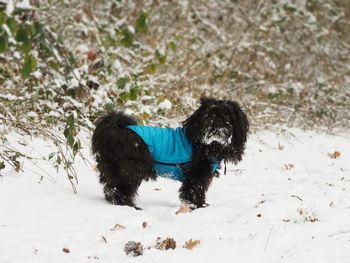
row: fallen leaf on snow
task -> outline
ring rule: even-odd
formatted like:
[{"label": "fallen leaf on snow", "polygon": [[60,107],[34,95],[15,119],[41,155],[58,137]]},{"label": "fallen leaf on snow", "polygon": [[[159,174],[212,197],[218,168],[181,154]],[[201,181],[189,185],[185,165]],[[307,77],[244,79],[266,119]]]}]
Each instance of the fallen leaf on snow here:
[{"label": "fallen leaf on snow", "polygon": [[124,249],[125,252],[128,256],[129,254],[132,255],[134,257],[139,256],[143,254],[143,247],[141,243],[140,242],[130,241],[126,243]]},{"label": "fallen leaf on snow", "polygon": [[283,150],[284,149],[284,145],[283,145],[279,143],[278,146],[278,150]]},{"label": "fallen leaf on snow", "polygon": [[93,260],[101,259],[99,257],[95,255],[96,256],[89,256],[88,259],[95,259]]},{"label": "fallen leaf on snow", "polygon": [[173,238],[169,238],[169,237],[164,240],[162,238],[158,237],[156,241],[157,243],[155,247],[157,249],[162,250],[175,249],[176,247],[176,242]]},{"label": "fallen leaf on snow", "polygon": [[258,204],[254,207],[257,208],[258,208],[260,204],[262,204],[266,202],[265,200],[261,200],[263,201],[259,201]]},{"label": "fallen leaf on snow", "polygon": [[122,230],[126,228],[125,226],[118,224],[117,224],[112,228],[110,229],[111,231]]},{"label": "fallen leaf on snow", "polygon": [[142,225],[143,228],[145,228],[149,225],[148,224],[147,222],[143,222]]},{"label": "fallen leaf on snow", "polygon": [[186,242],[184,247],[187,249],[191,250],[199,245],[200,245],[200,240],[194,240],[190,239],[190,240]]},{"label": "fallen leaf on snow", "polygon": [[335,159],[341,156],[341,153],[339,151],[335,151],[332,153],[328,153],[328,156],[333,159]]},{"label": "fallen leaf on snow", "polygon": [[64,248],[61,250],[65,253],[70,253],[70,250],[68,248]]},{"label": "fallen leaf on snow", "polygon": [[284,166],[286,170],[290,170],[294,168],[294,164],[290,163],[288,164],[284,164]]}]

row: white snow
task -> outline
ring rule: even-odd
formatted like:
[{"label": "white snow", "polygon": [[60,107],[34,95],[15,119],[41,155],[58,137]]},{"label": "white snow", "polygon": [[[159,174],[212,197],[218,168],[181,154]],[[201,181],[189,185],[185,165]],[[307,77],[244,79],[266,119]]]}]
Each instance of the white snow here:
[{"label": "white snow", "polygon": [[165,99],[165,100],[158,104],[158,109],[163,110],[170,110],[172,107],[172,103],[167,99]]},{"label": "white snow", "polygon": [[[144,210],[138,212],[133,208],[109,205],[103,198],[102,188],[98,181],[97,172],[78,158],[75,164],[79,179],[78,194],[73,194],[65,177],[60,170],[59,176],[52,167],[38,157],[48,155],[52,150],[46,141],[14,135],[9,139],[12,145],[32,155],[37,155],[38,159],[23,161],[24,172],[18,174],[7,168],[3,169],[0,178],[0,263],[35,262],[109,262],[256,262],[288,262],[309,263],[350,262],[350,135],[335,136],[297,130],[289,130],[281,132],[262,132],[250,136],[243,161],[236,166],[228,165],[226,174],[214,179],[209,191],[207,200],[210,206],[190,213],[175,214],[179,207],[178,190],[180,183],[160,177],[156,182],[145,182],[141,185],[136,203]],[[143,255],[135,258],[125,255],[124,246],[129,241],[141,242],[144,248],[155,245],[157,237],[173,237],[177,246],[174,250],[161,251],[154,248],[144,249]],[[200,244],[191,251],[182,247],[189,239],[200,240]],[[89,152],[89,141],[82,141],[87,157]],[[335,150],[341,154],[336,159],[330,156],[336,157]],[[63,248],[69,249],[70,253],[64,253]],[[148,225],[143,228],[143,221]],[[27,146],[22,145],[27,140]]]},{"label": "white snow", "polygon": [[14,5],[13,0],[10,0],[6,1],[1,1],[4,2],[6,5],[6,10],[5,10],[7,15],[10,16],[13,12],[15,8]]},{"label": "white snow", "polygon": [[16,7],[22,9],[26,9],[30,10],[28,9],[33,9],[33,8],[30,3],[29,0],[22,0],[24,1],[20,1],[16,3]]}]

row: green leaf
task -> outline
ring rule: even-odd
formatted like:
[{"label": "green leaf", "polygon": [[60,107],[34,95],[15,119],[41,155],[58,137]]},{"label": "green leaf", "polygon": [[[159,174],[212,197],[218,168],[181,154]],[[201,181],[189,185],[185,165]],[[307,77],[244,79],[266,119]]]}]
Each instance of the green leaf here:
[{"label": "green leaf", "polygon": [[124,103],[129,100],[130,94],[129,92],[123,92],[119,94],[118,102],[123,103]]},{"label": "green leaf", "polygon": [[176,50],[176,43],[174,41],[170,41],[168,44],[168,48],[170,48],[174,53]]},{"label": "green leaf", "polygon": [[73,146],[75,142],[75,139],[74,138],[70,133],[67,137],[67,142],[69,146],[73,147]]},{"label": "green leaf", "polygon": [[107,103],[104,105],[104,109],[108,112],[113,111],[115,108],[116,107],[114,103],[110,102],[111,103]]},{"label": "green leaf", "polygon": [[0,161],[0,170],[4,169],[6,167],[4,161]]},{"label": "green leaf", "polygon": [[124,89],[126,85],[127,81],[127,78],[126,77],[122,77],[117,80],[117,85],[118,89]]},{"label": "green leaf", "polygon": [[49,154],[48,159],[50,160],[54,157],[56,153],[54,152],[53,152]]},{"label": "green leaf", "polygon": [[72,147],[73,151],[73,155],[75,156],[81,148],[81,144],[79,140],[77,140],[73,145]]},{"label": "green leaf", "polygon": [[61,155],[57,155],[57,156],[56,160],[57,164],[61,164],[62,160],[60,156]]},{"label": "green leaf", "polygon": [[8,37],[6,33],[4,31],[1,35],[0,33],[0,53],[4,52],[7,49],[8,45]]},{"label": "green leaf", "polygon": [[146,12],[142,12],[139,16],[136,21],[135,28],[136,28],[136,32],[138,32],[143,33],[147,31],[148,14]]},{"label": "green leaf", "polygon": [[7,19],[6,23],[10,30],[13,34],[16,32],[17,28],[17,23],[14,18],[11,17]]},{"label": "green leaf", "polygon": [[4,24],[6,16],[4,12],[0,12],[0,27]]},{"label": "green leaf", "polygon": [[129,96],[130,100],[136,100],[139,94],[139,87],[135,85],[136,86],[133,86],[130,90]]},{"label": "green leaf", "polygon": [[28,39],[21,45],[20,49],[23,53],[27,54],[31,51],[32,47],[32,41],[29,39]]},{"label": "green leaf", "polygon": [[70,128],[74,127],[75,122],[73,114],[72,114],[70,115],[69,115],[66,121],[67,126],[72,127]]},{"label": "green leaf", "polygon": [[77,60],[73,54],[73,53],[70,52],[68,59],[69,62],[72,66],[76,64],[77,62]]},{"label": "green leaf", "polygon": [[145,70],[145,73],[150,74],[155,74],[157,70],[157,65],[154,63],[152,63],[148,65]]},{"label": "green leaf", "polygon": [[31,72],[33,72],[37,65],[37,59],[32,55],[27,55],[25,58],[24,64],[21,73],[23,78],[26,78],[30,76]]},{"label": "green leaf", "polygon": [[132,46],[134,39],[134,35],[126,28],[121,31],[122,37],[121,42],[124,47],[128,47],[127,48]]},{"label": "green leaf", "polygon": [[161,52],[157,49],[155,54],[160,64],[165,64],[167,59],[167,54],[159,53]]},{"label": "green leaf", "polygon": [[70,132],[70,130],[66,125],[64,132],[63,133],[66,138]]},{"label": "green leaf", "polygon": [[49,57],[53,55],[53,52],[52,47],[43,40],[42,39],[39,43],[39,46],[40,54],[45,57]]},{"label": "green leaf", "polygon": [[16,39],[16,41],[20,42],[24,42],[28,41],[29,37],[29,32],[30,30],[28,26],[26,25],[21,25],[17,31],[15,39]]},{"label": "green leaf", "polygon": [[35,23],[34,21],[34,23],[30,25],[30,28],[31,34],[33,37],[41,34],[44,32],[44,28],[42,24],[41,23],[36,21]]},{"label": "green leaf", "polygon": [[48,61],[49,66],[56,71],[59,71],[59,65],[56,61],[52,60]]}]

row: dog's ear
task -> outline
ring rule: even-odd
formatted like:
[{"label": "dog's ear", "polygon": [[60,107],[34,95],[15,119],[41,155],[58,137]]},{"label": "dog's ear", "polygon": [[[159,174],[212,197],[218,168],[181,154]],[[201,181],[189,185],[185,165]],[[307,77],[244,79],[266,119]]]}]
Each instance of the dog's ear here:
[{"label": "dog's ear", "polygon": [[248,119],[246,115],[237,102],[233,101],[227,101],[227,104],[231,113],[233,118],[232,122],[233,130],[233,138],[231,143],[232,149],[233,150],[230,155],[231,155],[229,159],[235,163],[236,163],[242,160],[242,155],[244,154],[245,146],[246,143],[249,130],[249,123]]}]

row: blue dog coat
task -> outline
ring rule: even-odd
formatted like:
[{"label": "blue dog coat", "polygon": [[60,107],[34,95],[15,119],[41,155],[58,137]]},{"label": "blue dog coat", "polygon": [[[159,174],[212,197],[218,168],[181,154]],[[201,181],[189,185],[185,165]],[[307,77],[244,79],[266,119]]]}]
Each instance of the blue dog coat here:
[{"label": "blue dog coat", "polygon": [[[192,158],[192,147],[183,130],[181,127],[175,128],[164,128],[145,126],[132,125],[126,127],[140,136],[148,147],[155,163],[154,169],[159,176],[166,177],[183,182],[183,170],[189,168]],[[219,162],[215,162],[211,164],[213,173],[218,169]]]}]

